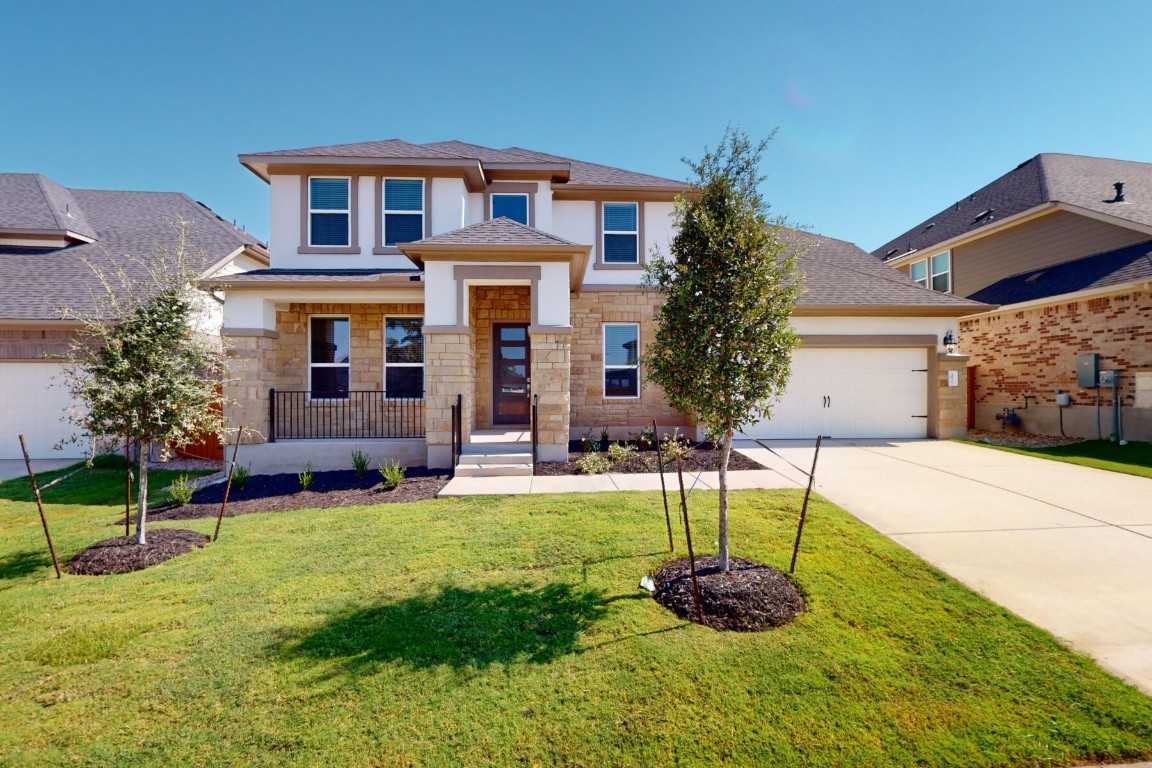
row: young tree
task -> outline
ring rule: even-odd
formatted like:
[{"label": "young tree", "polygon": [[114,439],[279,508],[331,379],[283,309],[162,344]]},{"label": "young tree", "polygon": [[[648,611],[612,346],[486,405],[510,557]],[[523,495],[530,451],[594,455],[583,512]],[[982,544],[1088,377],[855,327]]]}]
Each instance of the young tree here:
[{"label": "young tree", "polygon": [[677,201],[674,213],[676,233],[670,245],[671,258],[656,254],[647,271],[646,283],[663,291],[665,301],[656,314],[655,340],[648,345],[644,358],[648,378],[662,387],[671,405],[705,423],[721,451],[719,474],[719,555],[721,570],[728,571],[728,462],[735,431],[742,425],[769,415],[773,397],[783,391],[790,374],[791,353],[799,342],[788,323],[800,291],[800,277],[796,265],[800,245],[782,218],[769,218],[769,207],[759,192],[761,156],[768,140],[753,144],[745,133],[729,127],[716,151],[706,151],[699,163],[684,159],[695,175],[692,191]]},{"label": "young tree", "polygon": [[211,297],[195,285],[209,257],[192,249],[189,222],[177,221],[175,246],[147,256],[129,255],[102,262],[87,261],[103,288],[94,296],[96,309],[90,313],[64,312],[83,324],[70,348],[64,378],[71,393],[86,406],[70,414],[70,420],[96,440],[126,438],[134,444],[138,457],[137,544],[146,545],[149,448],[155,440],[183,444],[204,433],[222,433],[221,409],[210,407],[221,400],[217,387],[225,368],[221,341],[205,333],[211,326]]}]

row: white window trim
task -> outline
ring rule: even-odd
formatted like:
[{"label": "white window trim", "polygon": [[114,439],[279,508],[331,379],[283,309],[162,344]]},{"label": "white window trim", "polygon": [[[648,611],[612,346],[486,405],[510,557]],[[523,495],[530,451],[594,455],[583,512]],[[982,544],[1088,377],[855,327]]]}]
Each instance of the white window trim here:
[{"label": "white window trim", "polygon": [[[353,198],[352,191],[352,176],[309,176],[307,192],[308,196],[308,248],[350,248],[353,240],[351,207]],[[343,245],[327,244],[318,245],[313,242],[312,233],[312,222],[311,217],[312,213],[331,214],[342,213],[346,215],[348,224],[348,234],[347,241]],[[320,209],[312,207],[311,192],[311,183],[312,179],[324,179],[333,180],[338,179],[346,181],[348,185],[348,209]]]},{"label": "white window trim", "polygon": [[[640,400],[641,384],[639,371],[640,345],[640,324],[635,322],[604,322],[602,326],[602,363],[601,386],[603,399],[616,400]],[[613,326],[628,326],[636,329],[637,351],[637,361],[635,365],[608,365],[607,360],[607,352],[606,348],[607,338],[607,329]],[[637,370],[637,395],[608,395],[606,381],[608,370]]]},{"label": "white window trim", "polygon": [[[607,201],[601,203],[601,221],[600,246],[602,256],[601,260],[604,264],[613,265],[624,265],[641,264],[641,257],[640,253],[642,246],[640,242],[640,223],[641,207],[639,202],[623,201]],[[611,262],[607,261],[606,244],[606,238],[607,234],[630,235],[636,235],[636,247],[635,260],[626,262]],[[636,213],[636,230],[607,230],[606,205],[631,205],[635,207]]]},{"label": "white window trim", "polygon": [[[346,398],[312,398],[313,389],[312,374],[313,367],[332,368],[347,368],[349,372],[349,382],[348,393],[352,391],[351,373],[352,359],[351,349],[352,343],[352,327],[349,315],[338,315],[320,314],[308,316],[307,351],[307,402],[345,402],[351,400],[350,395]],[[311,356],[312,350],[312,319],[323,319],[346,320],[349,325],[349,363],[313,363]]]},{"label": "white window trim", "polygon": [[[928,277],[929,287],[933,289],[934,278],[941,275],[947,275],[948,283],[946,290],[942,292],[951,294],[952,290],[951,263],[951,252],[948,250],[934,255],[928,259],[927,271]],[[947,267],[944,271],[938,272],[934,272],[932,268],[932,260],[940,256],[947,256]]]},{"label": "white window trim", "polygon": [[492,219],[496,218],[494,214],[494,204],[497,197],[522,197],[525,202],[525,210],[528,221],[524,224],[527,226],[532,226],[531,213],[531,206],[528,193],[512,192],[492,192],[489,196],[489,205],[488,218]]},{"label": "white window trim", "polygon": [[383,362],[382,381],[382,400],[395,400],[400,398],[388,398],[387,391],[387,368],[392,367],[407,367],[411,368],[418,367],[422,368],[422,384],[421,389],[424,393],[425,397],[421,398],[405,398],[423,403],[426,398],[426,373],[427,360],[426,347],[423,352],[424,357],[421,363],[389,363],[387,357],[388,352],[387,341],[387,323],[389,319],[421,319],[421,331],[423,339],[424,316],[415,314],[389,314],[384,316],[383,322],[382,357]]},{"label": "white window trim", "polygon": [[[414,215],[420,213],[422,226],[421,232],[423,238],[428,236],[428,219],[425,204],[425,197],[427,193],[425,186],[429,181],[422,177],[405,177],[387,176],[382,178],[380,183],[381,205],[381,221],[380,246],[387,248],[396,248],[398,245],[387,245],[387,214],[396,214]],[[421,182],[420,199],[420,211],[410,210],[391,210],[387,208],[387,184],[388,180],[409,181],[417,181]]]}]

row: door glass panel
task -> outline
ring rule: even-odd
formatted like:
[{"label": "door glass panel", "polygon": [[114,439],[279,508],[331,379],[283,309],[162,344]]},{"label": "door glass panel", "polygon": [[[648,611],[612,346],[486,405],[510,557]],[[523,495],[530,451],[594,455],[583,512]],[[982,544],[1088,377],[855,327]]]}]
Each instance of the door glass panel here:
[{"label": "door glass panel", "polygon": [[500,369],[501,378],[522,379],[526,378],[527,373],[525,365],[517,365],[503,364]]},{"label": "door glass panel", "polygon": [[504,360],[522,360],[526,358],[527,351],[526,347],[520,346],[500,346],[500,357]]},{"label": "door glass panel", "polygon": [[526,329],[522,327],[504,327],[500,329],[500,337],[501,341],[522,341],[526,340]]}]

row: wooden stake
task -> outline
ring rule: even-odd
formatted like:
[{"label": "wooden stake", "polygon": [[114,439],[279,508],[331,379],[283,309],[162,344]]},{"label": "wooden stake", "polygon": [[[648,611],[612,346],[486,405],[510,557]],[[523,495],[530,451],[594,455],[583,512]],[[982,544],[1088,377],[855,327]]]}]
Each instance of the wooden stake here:
[{"label": "wooden stake", "polygon": [[682,458],[678,452],[677,457],[677,470],[681,502],[682,515],[686,534],[686,540],[690,563],[692,584],[699,622],[705,624],[703,613],[702,601],[698,585],[693,548],[691,538],[687,504],[682,471]]},{"label": "wooden stake", "polygon": [[234,448],[232,459],[227,478],[225,490],[214,534],[212,540],[214,542],[218,539],[225,510],[236,465],[237,454],[244,428],[239,426],[236,442]]},{"label": "wooden stake", "polygon": [[131,442],[126,436],[125,449],[126,471],[125,517],[124,521],[126,537],[130,536],[130,514],[132,473],[131,452]]},{"label": "wooden stake", "polygon": [[803,529],[810,496],[814,483],[814,479],[820,447],[822,440],[822,436],[818,435],[815,450],[811,471],[809,475],[809,480],[803,503],[796,536],[789,572],[790,575],[794,574]]},{"label": "wooden stake", "polygon": [[40,491],[33,471],[31,465],[29,455],[26,448],[24,437],[21,433],[19,439],[28,473],[34,493],[39,512],[40,517],[55,571],[58,579],[63,578],[60,569],[43,508]]},{"label": "wooden stake", "polygon": [[674,552],[674,546],[666,488],[663,470],[662,452],[658,435],[656,422],[654,419],[652,423],[653,429],[654,441],[658,459],[658,471],[660,478],[667,529],[669,546],[670,552]]}]

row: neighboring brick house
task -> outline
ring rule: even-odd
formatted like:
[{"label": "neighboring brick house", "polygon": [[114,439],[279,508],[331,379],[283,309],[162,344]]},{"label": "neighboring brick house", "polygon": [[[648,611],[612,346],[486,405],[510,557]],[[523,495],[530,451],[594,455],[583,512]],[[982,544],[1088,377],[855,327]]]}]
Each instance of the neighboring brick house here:
[{"label": "neighboring brick house", "polygon": [[104,292],[90,263],[109,273],[119,268],[131,272],[137,267],[125,254],[146,258],[175,244],[179,220],[189,222],[192,247],[203,257],[204,277],[267,266],[267,251],[254,237],[227,223],[202,204],[180,193],[68,189],[39,174],[1,173],[0,178],[0,459],[20,458],[19,433],[25,436],[32,458],[82,458],[89,447],[84,439],[52,449],[76,431],[65,419],[67,409],[76,405],[63,385],[60,357],[66,352],[78,324],[65,318],[65,310],[90,315],[95,309],[93,297]]},{"label": "neighboring brick house", "polygon": [[[663,428],[695,426],[689,417],[670,409],[658,387],[647,385],[638,360],[653,334],[659,295],[641,284],[646,262],[656,248],[666,254],[673,231],[673,202],[689,188],[682,182],[517,148],[495,149],[454,141],[420,144],[391,140],[241,155],[240,162],[271,185],[271,267],[208,283],[226,294],[224,330],[237,361],[227,417],[256,431],[245,453],[255,472],[348,466],[351,448],[358,446],[378,460],[391,455],[410,465],[449,466],[454,462],[454,404],[462,402],[460,431],[464,444],[488,430],[527,430],[536,401],[539,459],[566,459],[570,439],[606,428],[620,438],[655,421]],[[853,245],[819,238],[806,264],[814,277],[795,322],[811,351],[797,356],[798,392],[778,407],[775,420],[747,427],[750,434],[795,437],[823,434],[884,437],[950,434],[963,423],[946,372],[963,361],[940,359],[944,334],[979,304],[930,292],[889,271]],[[883,394],[906,389],[895,419]]]},{"label": "neighboring brick house", "polygon": [[[1117,376],[1124,438],[1152,440],[1152,164],[1061,154],[1040,154],[872,252],[926,286],[1000,307],[964,319],[959,326],[962,350],[971,357],[973,394],[969,425],[990,430],[1002,427],[996,415],[1011,407],[1025,430],[1095,438],[1113,433],[1113,394],[1111,386],[1083,387],[1078,384],[1077,355],[1098,353],[1100,368]],[[1068,395],[1069,406],[1059,407],[1057,395]]]}]

